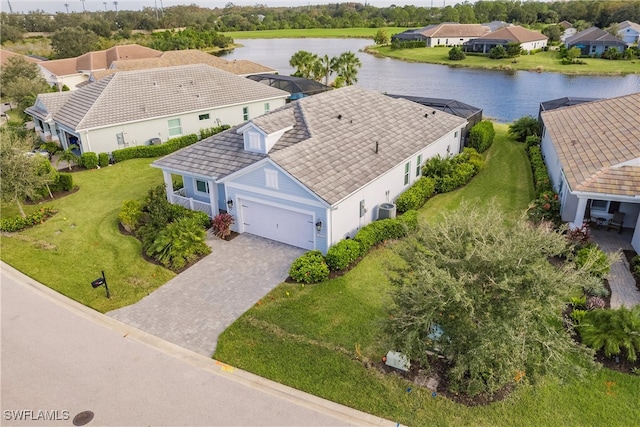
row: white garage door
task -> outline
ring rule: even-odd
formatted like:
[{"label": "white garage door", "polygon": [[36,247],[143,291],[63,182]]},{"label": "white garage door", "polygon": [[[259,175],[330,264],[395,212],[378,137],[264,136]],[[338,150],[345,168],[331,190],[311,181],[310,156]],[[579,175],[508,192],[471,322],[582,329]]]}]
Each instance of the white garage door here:
[{"label": "white garage door", "polygon": [[244,230],[246,232],[306,249],[313,249],[313,234],[315,229],[312,216],[310,215],[247,200],[240,200]]}]

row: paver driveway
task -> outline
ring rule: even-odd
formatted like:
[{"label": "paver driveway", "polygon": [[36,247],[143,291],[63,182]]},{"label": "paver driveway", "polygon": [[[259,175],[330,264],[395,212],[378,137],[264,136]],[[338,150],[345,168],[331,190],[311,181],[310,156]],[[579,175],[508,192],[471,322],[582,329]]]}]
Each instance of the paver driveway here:
[{"label": "paver driveway", "polygon": [[218,337],[227,327],[261,298],[286,278],[291,264],[305,250],[245,233],[228,242],[212,237],[207,240],[212,249],[211,254],[135,304],[109,312],[109,316],[183,347],[210,357],[215,350]]}]

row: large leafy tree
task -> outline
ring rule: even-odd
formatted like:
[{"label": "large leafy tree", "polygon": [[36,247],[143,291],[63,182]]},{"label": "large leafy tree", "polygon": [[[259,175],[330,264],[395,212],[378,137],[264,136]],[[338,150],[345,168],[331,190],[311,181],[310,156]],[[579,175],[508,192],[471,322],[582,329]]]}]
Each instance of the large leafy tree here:
[{"label": "large leafy tree", "polygon": [[6,89],[9,84],[20,78],[22,78],[35,81],[40,79],[44,81],[41,76],[38,67],[35,63],[28,62],[21,56],[15,56],[9,58],[0,71],[0,85],[3,97],[6,93]]},{"label": "large leafy tree", "polygon": [[451,362],[449,378],[451,389],[473,395],[482,392],[494,392],[507,384],[548,374],[576,376],[592,365],[592,353],[585,347],[576,343],[563,326],[562,310],[570,296],[580,292],[582,286],[597,286],[595,278],[571,263],[560,267],[551,264],[548,259],[567,253],[567,241],[564,236],[548,227],[534,227],[522,219],[511,223],[495,207],[483,212],[465,206],[448,215],[438,224],[422,228],[414,238],[405,241],[397,250],[407,266],[392,275],[394,304],[387,325],[392,345],[415,361],[428,364],[427,351],[436,348]]},{"label": "large leafy tree", "polygon": [[25,139],[11,130],[1,130],[0,135],[0,180],[2,184],[0,195],[3,202],[10,203],[16,203],[22,216],[26,216],[22,204],[28,198],[35,198],[43,187],[52,181],[51,174],[43,173],[42,161],[48,161],[40,156],[28,155],[33,146],[33,141],[28,135]]},{"label": "large leafy tree", "polygon": [[7,98],[16,103],[21,111],[34,104],[38,94],[52,91],[52,88],[43,78],[39,77],[33,80],[26,77],[18,77],[3,87],[3,91]]},{"label": "large leafy tree", "polygon": [[65,27],[56,31],[51,39],[51,46],[57,58],[67,58],[79,56],[96,49],[100,46],[98,37],[94,32],[78,27]]}]

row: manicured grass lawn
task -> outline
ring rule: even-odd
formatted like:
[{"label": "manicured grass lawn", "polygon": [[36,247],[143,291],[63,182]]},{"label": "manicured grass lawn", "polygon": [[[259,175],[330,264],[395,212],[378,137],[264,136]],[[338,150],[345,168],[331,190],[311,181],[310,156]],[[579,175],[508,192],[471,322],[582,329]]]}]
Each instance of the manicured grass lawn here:
[{"label": "manicured grass lawn", "polygon": [[[134,303],[173,277],[173,272],[145,261],[141,255],[141,245],[135,238],[123,235],[119,232],[117,214],[124,199],[143,199],[150,188],[163,182],[161,171],[148,165],[154,159],[135,159],[97,170],[73,173],[74,183],[80,187],[79,191],[61,199],[35,206],[26,206],[24,210],[28,213],[43,206],[50,206],[60,211],[45,223],[18,233],[0,235],[2,249],[0,258],[17,269],[57,291],[99,311],[103,312]],[[89,283],[100,275],[104,269],[112,299],[106,299],[104,288],[93,289]],[[2,216],[17,215],[15,206],[3,206]]]},{"label": "manicured grass lawn", "polygon": [[[237,39],[248,39],[257,38],[261,39],[276,38],[368,38],[372,39],[380,28],[349,28],[323,29],[317,28],[315,29],[296,29],[274,30],[248,31],[241,31],[225,32],[224,35]],[[381,29],[386,30],[389,35],[395,34],[406,30],[406,28],[389,27]]]},{"label": "manicured grass lawn", "polygon": [[585,58],[586,65],[562,65],[555,51],[542,52],[532,55],[524,55],[517,57],[515,64],[512,58],[506,58],[497,60],[482,56],[473,56],[469,55],[462,61],[453,61],[448,59],[449,48],[440,47],[392,50],[388,45],[383,47],[372,47],[367,49],[368,52],[392,58],[415,62],[442,64],[457,67],[466,67],[488,69],[505,69],[550,72],[558,72],[566,74],[619,74],[640,73],[640,59],[628,61]]},{"label": "manicured grass lawn", "polygon": [[[640,377],[621,374],[607,370],[596,372],[586,380],[561,384],[553,380],[547,380],[535,386],[521,386],[505,400],[488,406],[471,408],[453,402],[415,386],[394,375],[384,375],[374,366],[388,349],[380,328],[390,301],[391,286],[386,275],[388,268],[400,262],[391,249],[392,243],[369,253],[353,270],[341,277],[316,285],[281,284],[225,331],[218,342],[215,358],[251,372],[331,400],[408,425],[538,426],[547,425],[633,425],[640,417]],[[481,206],[499,203],[502,209],[514,216],[521,214],[533,197],[530,172],[523,146],[506,138],[506,125],[500,125],[495,143],[487,154],[487,167],[469,184],[461,190],[432,198],[421,211],[423,221],[437,221],[440,212],[453,209],[463,201]]]}]

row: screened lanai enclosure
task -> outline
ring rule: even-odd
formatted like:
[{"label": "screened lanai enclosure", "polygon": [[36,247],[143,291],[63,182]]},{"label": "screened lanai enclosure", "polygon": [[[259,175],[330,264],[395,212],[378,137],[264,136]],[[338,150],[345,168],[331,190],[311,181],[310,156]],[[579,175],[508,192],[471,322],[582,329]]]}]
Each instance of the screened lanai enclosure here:
[{"label": "screened lanai enclosure", "polygon": [[288,92],[292,95],[287,99],[290,101],[296,100],[308,96],[331,90],[332,88],[316,81],[304,78],[291,76],[287,76],[275,74],[257,74],[246,76],[250,79]]}]

